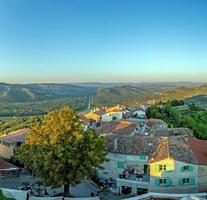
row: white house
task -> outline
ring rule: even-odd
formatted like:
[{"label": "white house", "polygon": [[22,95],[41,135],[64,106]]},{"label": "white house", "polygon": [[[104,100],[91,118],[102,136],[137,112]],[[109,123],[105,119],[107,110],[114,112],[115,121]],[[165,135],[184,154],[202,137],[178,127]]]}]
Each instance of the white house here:
[{"label": "white house", "polygon": [[138,109],[134,111],[132,115],[133,117],[140,118],[146,118],[146,112],[140,109]]},{"label": "white house", "polygon": [[198,164],[196,159],[188,143],[189,137],[185,135],[185,136],[164,137],[161,142],[156,149],[156,150],[151,156],[149,161],[150,169],[150,180],[149,191],[153,192],[172,193],[174,192],[179,193],[197,193],[199,189],[198,186]]},{"label": "white house", "polygon": [[106,137],[108,148],[108,154],[109,162],[103,163],[104,170],[100,171],[99,175],[103,178],[111,178],[116,179],[117,191],[119,193],[126,193],[141,194],[145,192],[177,193],[188,193],[207,192],[207,141],[197,139],[193,137],[192,133],[189,129],[182,128],[178,129],[164,129],[150,132],[147,136],[143,134],[133,134],[127,135],[127,133],[121,135],[113,134]]}]

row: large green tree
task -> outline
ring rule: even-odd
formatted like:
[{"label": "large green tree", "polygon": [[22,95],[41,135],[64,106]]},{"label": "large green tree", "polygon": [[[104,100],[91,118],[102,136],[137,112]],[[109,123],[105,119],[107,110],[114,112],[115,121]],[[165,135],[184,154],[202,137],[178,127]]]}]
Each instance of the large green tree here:
[{"label": "large green tree", "polygon": [[70,196],[70,185],[76,185],[84,178],[93,176],[97,169],[101,168],[101,164],[105,161],[105,157],[106,153],[105,148],[106,147],[105,140],[98,135],[92,130],[83,131],[83,125],[75,111],[67,107],[47,114],[44,118],[43,121],[34,126],[28,135],[25,143],[18,149],[17,154],[20,160],[26,167],[34,170],[37,176],[41,177],[44,184],[50,186],[58,187],[64,185],[64,196]]}]

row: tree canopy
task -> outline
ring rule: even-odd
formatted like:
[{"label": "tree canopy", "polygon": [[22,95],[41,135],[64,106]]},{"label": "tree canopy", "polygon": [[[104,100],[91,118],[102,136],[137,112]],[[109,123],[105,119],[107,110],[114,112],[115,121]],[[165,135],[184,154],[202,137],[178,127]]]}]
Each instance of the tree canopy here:
[{"label": "tree canopy", "polygon": [[188,128],[192,130],[195,136],[201,139],[207,139],[207,111],[201,107],[198,106],[194,104],[186,105],[186,107],[184,108],[179,108],[179,106],[183,106],[181,100],[178,104],[176,100],[175,100],[171,102],[169,101],[163,104],[161,105],[163,106],[157,105],[153,105],[147,109],[146,114],[148,118],[158,118],[163,120],[167,123],[169,127],[180,128],[178,127],[183,127]]},{"label": "tree canopy", "polygon": [[21,162],[28,168],[34,170],[36,175],[42,178],[43,183],[48,186],[52,186],[56,187],[64,185],[64,196],[70,196],[69,186],[78,184],[83,179],[86,177],[92,177],[98,168],[101,168],[101,165],[105,160],[106,151],[105,150],[106,145],[105,140],[98,135],[92,130],[83,131],[83,125],[75,111],[67,107],[65,107],[57,111],[51,112],[45,116],[42,122],[40,122],[33,127],[28,135],[25,143],[18,149],[17,154]]}]

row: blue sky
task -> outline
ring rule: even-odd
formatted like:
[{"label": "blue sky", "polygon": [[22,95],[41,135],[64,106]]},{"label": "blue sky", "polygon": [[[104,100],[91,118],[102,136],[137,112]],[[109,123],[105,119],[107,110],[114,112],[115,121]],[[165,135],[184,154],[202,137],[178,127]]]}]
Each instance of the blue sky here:
[{"label": "blue sky", "polygon": [[132,82],[147,81],[207,81],[207,0],[17,0],[0,0],[0,82],[83,82],[88,81],[111,82],[124,82],[128,81]]}]

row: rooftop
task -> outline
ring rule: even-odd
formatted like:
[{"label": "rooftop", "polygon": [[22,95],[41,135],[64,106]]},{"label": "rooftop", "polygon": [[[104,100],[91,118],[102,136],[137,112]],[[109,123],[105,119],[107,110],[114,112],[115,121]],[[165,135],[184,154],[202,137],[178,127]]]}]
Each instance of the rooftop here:
[{"label": "rooftop", "polygon": [[18,131],[12,132],[6,135],[0,137],[0,141],[2,142],[6,142],[5,143],[14,145],[18,142],[24,142],[26,137],[27,132],[28,134],[29,129],[27,128],[19,130]]},{"label": "rooftop", "polygon": [[85,123],[90,123],[91,120],[83,115],[80,115],[79,117],[81,121],[83,121]]},{"label": "rooftop", "polygon": [[107,122],[103,122],[101,123],[101,127],[99,127],[95,130],[99,133],[108,134],[113,134],[111,133],[115,134],[126,135],[130,135],[136,127],[139,124],[132,122],[130,122],[121,120],[117,120],[115,121]]},{"label": "rooftop", "polygon": [[17,169],[19,168],[15,166],[10,163],[7,162],[3,160],[0,160],[0,170],[6,170]]},{"label": "rooftop", "polygon": [[202,140],[194,138],[190,138],[189,141],[188,141],[191,148],[196,159],[198,164],[201,165],[207,165],[207,140]]},{"label": "rooftop", "polygon": [[140,155],[141,154],[149,155],[153,153],[156,147],[160,142],[161,141],[160,138],[154,137],[136,136],[138,135],[133,136],[129,136],[125,135],[121,136],[111,135],[107,137],[106,138],[108,146],[107,147],[109,152],[119,153],[126,154]]},{"label": "rooftop", "polygon": [[187,136],[192,136],[193,138],[193,133],[190,129],[186,128],[166,128],[164,129],[154,130],[149,133],[153,135],[153,136],[157,136],[158,138],[158,136],[162,137],[173,136],[182,136],[186,135]]},{"label": "rooftop", "polygon": [[197,164],[197,161],[189,145],[188,146],[188,141],[190,137],[185,135],[185,136],[168,137],[164,137],[162,138],[162,142],[158,145],[155,151],[152,155],[150,159],[150,162],[156,162],[165,159],[169,158],[173,158],[175,160],[187,163]]},{"label": "rooftop", "polygon": [[152,127],[156,125],[160,125],[159,126],[161,125],[160,129],[161,128],[163,128],[168,127],[167,123],[160,119],[156,119],[153,118],[149,119],[146,121],[147,126]]}]

